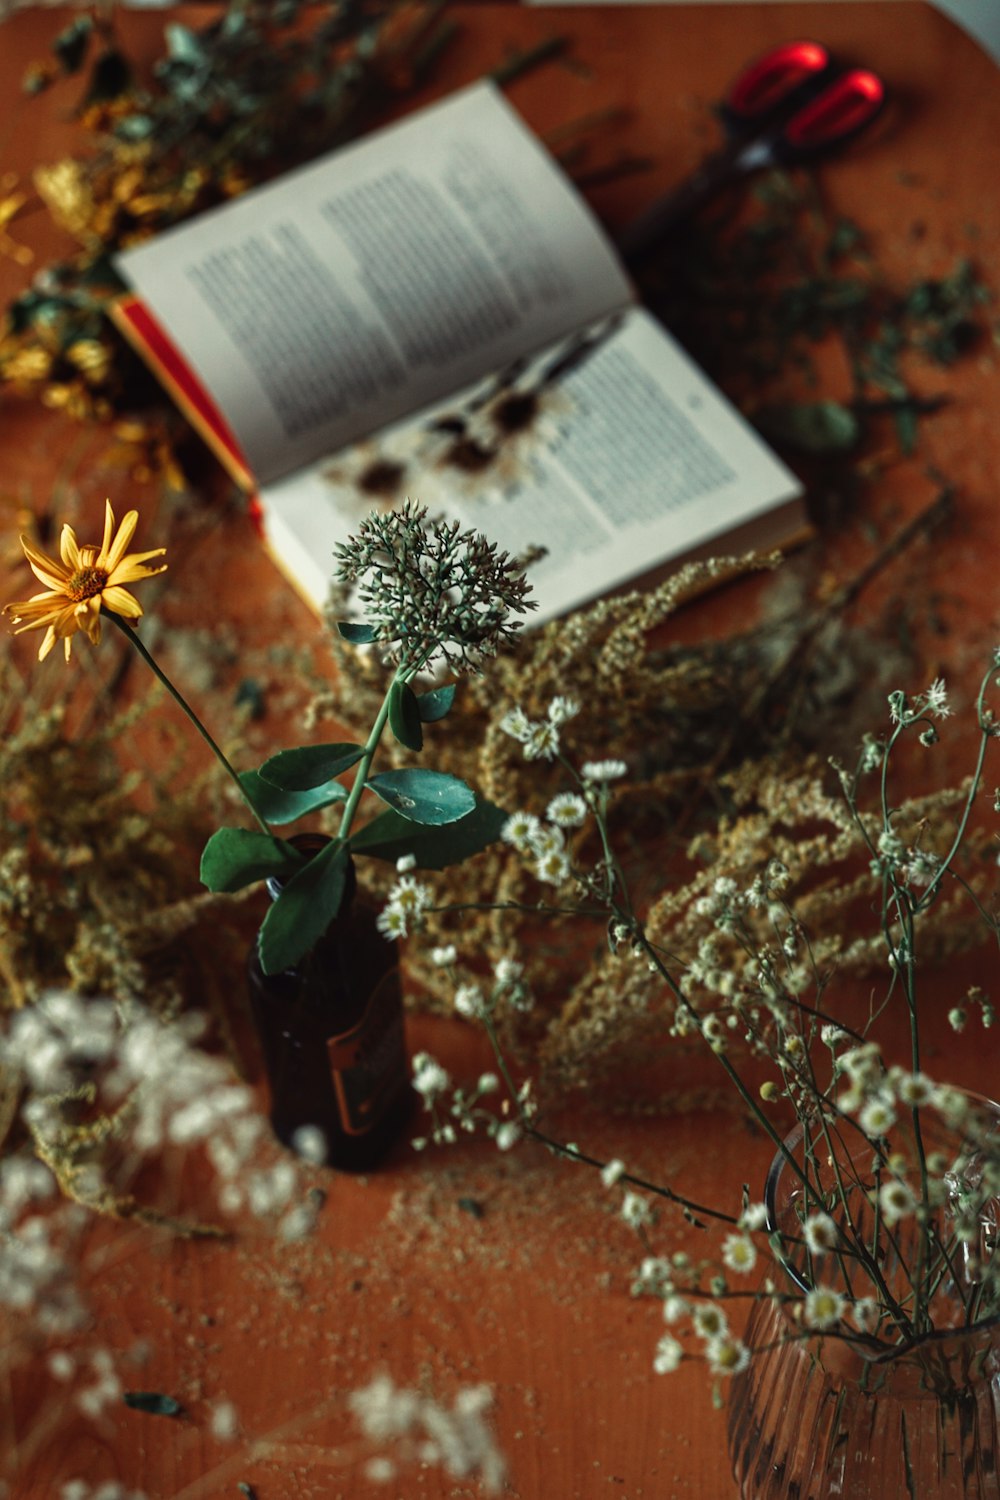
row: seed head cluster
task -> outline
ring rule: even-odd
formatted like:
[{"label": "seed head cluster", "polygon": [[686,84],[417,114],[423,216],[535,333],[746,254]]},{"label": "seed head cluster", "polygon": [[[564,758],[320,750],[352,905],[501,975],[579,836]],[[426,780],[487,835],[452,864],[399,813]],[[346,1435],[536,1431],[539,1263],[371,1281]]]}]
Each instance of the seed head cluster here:
[{"label": "seed head cluster", "polygon": [[408,500],[398,511],[369,515],[356,535],[336,549],[337,578],[343,583],[356,585],[356,601],[381,642],[389,648],[388,659],[418,666],[438,656],[452,669],[478,673],[484,660],[515,639],[524,622],[510,617],[536,608],[521,563],[473,530],[461,531],[457,522],[430,518],[426,509]]}]

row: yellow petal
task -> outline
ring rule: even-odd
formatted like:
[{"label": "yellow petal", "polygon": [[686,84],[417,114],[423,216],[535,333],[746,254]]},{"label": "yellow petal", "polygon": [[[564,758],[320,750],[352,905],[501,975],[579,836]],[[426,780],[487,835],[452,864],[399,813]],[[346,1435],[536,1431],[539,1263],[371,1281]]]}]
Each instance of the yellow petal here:
[{"label": "yellow petal", "polygon": [[79,548],[74,530],[67,522],[63,527],[60,538],[60,554],[70,573],[75,572],[80,567]]},{"label": "yellow petal", "polygon": [[164,555],[166,549],[160,548],[148,552],[132,554],[125,557],[109,575],[108,584],[112,586],[138,581],[166,570],[167,564],[151,566],[145,560]]},{"label": "yellow petal", "polygon": [[44,660],[55,644],[56,638],[56,633],[54,627],[50,625],[39,649],[38,656],[39,661]]},{"label": "yellow petal", "polygon": [[143,613],[142,607],[130,592],[120,586],[106,586],[102,592],[103,603],[111,611],[130,619],[139,619]]},{"label": "yellow petal", "polygon": [[94,596],[75,605],[75,620],[74,629],[82,629],[87,635],[93,645],[99,644],[101,637],[100,596]]},{"label": "yellow petal", "polygon": [[64,640],[64,654],[65,660],[68,664],[71,660],[72,642],[72,636],[67,636]]},{"label": "yellow petal", "polygon": [[26,558],[36,577],[48,587],[65,594],[68,581],[70,575],[60,564],[37,549],[26,537],[22,536],[20,540]]},{"label": "yellow petal", "polygon": [[138,519],[138,511],[132,510],[126,514],[109,549],[106,538],[97,564],[112,573],[121,561],[134,534]]},{"label": "yellow petal", "polygon": [[110,501],[106,498],[106,507],[104,533],[99,556],[104,560],[107,556],[110,550],[114,529],[114,516]]},{"label": "yellow petal", "polygon": [[65,602],[66,596],[63,592],[48,591],[33,596],[27,600],[11,602],[3,607],[2,613],[10,614],[14,624],[25,618],[36,618],[46,614],[58,603],[60,608]]}]

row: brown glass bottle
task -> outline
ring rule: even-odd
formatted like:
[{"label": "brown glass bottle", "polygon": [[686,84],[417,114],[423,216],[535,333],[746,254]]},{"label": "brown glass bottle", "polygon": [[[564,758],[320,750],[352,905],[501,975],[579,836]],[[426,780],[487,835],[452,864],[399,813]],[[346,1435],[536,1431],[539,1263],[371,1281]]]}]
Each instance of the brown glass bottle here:
[{"label": "brown glass bottle", "polygon": [[[263,974],[255,943],[248,957],[249,992],[270,1087],[272,1126],[280,1141],[294,1148],[295,1133],[304,1126],[317,1126],[326,1140],[326,1165],[344,1170],[363,1171],[375,1166],[402,1132],[415,1098],[409,1079],[397,949],[376,928],[374,911],[357,893],[353,862],[348,865],[342,908],[325,933],[296,967],[272,976]],[[290,841],[307,853],[316,852],[326,841],[324,835],[298,835]],[[280,881],[267,882],[273,899],[280,892]]]}]

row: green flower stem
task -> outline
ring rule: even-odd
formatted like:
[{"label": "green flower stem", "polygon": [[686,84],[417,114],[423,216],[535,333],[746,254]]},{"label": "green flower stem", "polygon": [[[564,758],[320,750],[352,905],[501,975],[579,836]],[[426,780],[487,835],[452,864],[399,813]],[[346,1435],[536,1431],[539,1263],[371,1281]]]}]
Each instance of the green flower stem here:
[{"label": "green flower stem", "polygon": [[406,680],[403,668],[397,668],[370,731],[351,791],[344,806],[337,838],[343,843],[347,842],[355,814],[365,787],[373,759],[388,719],[390,696],[397,679]]},{"label": "green flower stem", "polygon": [[245,789],[236,771],[189,704],[159,666],[137,634],[120,616],[103,606],[101,613],[115,625],[144,660],[208,745],[236,786],[243,801],[262,830],[269,836],[273,830],[260,814]]}]

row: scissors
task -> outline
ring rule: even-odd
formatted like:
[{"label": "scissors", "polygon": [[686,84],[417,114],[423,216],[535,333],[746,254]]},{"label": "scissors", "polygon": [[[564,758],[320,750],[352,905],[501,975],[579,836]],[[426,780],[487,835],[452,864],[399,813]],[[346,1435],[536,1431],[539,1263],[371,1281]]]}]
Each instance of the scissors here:
[{"label": "scissors", "polygon": [[799,164],[832,152],[867,128],[880,113],[888,96],[880,76],[866,69],[842,67],[821,43],[796,40],[773,49],[749,65],[736,80],[720,110],[729,141],[666,197],[659,199],[619,236],[618,249],[628,264],[642,259],[669,231],[692,214],[733,179],[770,166]]}]

